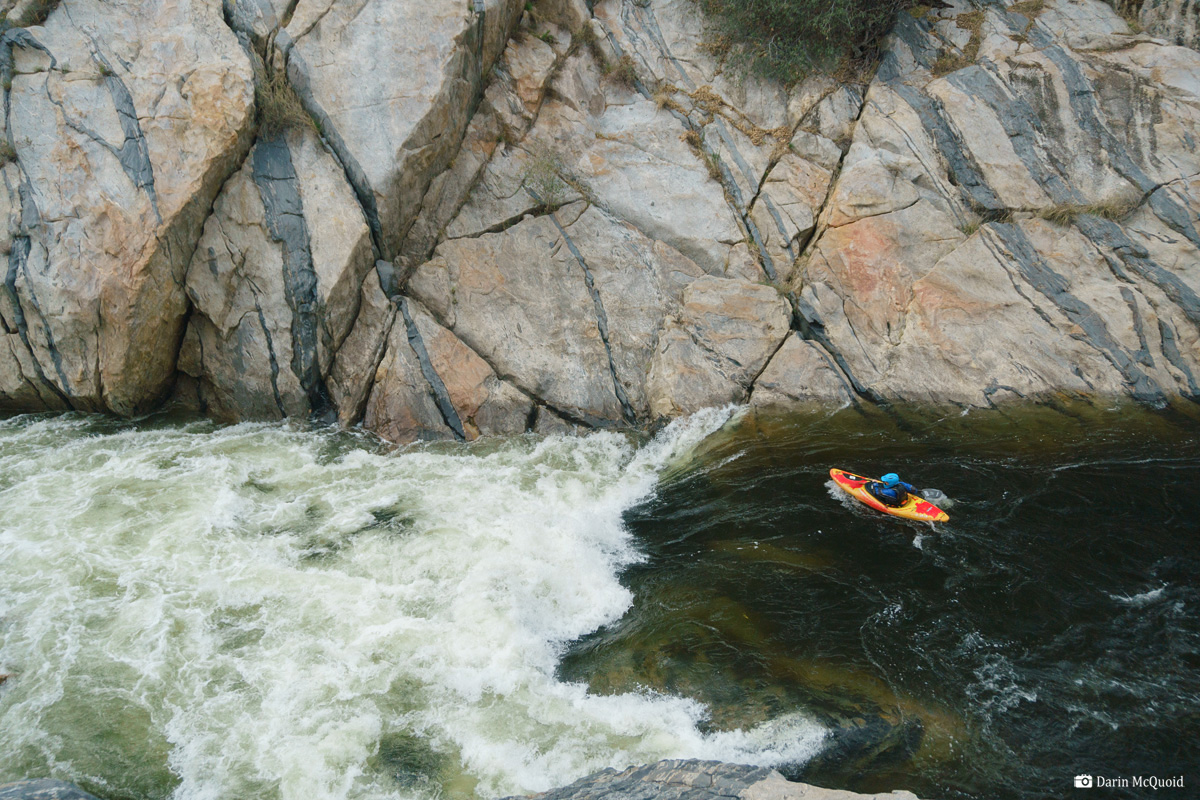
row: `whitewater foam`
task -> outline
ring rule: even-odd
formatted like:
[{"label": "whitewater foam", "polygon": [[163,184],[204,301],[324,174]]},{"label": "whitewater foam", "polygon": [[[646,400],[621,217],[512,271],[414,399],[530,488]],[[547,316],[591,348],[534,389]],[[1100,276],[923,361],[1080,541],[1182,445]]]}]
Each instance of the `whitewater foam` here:
[{"label": "whitewater foam", "polygon": [[97,431],[96,421],[76,416],[0,421],[0,562],[0,672],[19,673],[0,689],[0,779],[48,773],[139,797],[170,793],[179,800],[240,797],[335,798],[494,796],[543,790],[598,769],[671,757],[704,757],[763,764],[805,761],[821,746],[822,728],[801,715],[784,716],[748,731],[701,733],[707,709],[692,700],[651,693],[598,696],[555,675],[567,643],[621,617],[633,601],[618,575],[641,558],[622,522],[623,512],[652,493],[659,475],[730,418],[729,408],[674,423],[643,447],[616,433],[381,451],[350,435],[258,423],[219,428],[206,424]]},{"label": "whitewater foam", "polygon": [[1164,595],[1166,586],[1161,586],[1154,589],[1132,595],[1108,593],[1108,597],[1120,603],[1138,608],[1146,606],[1158,602]]}]

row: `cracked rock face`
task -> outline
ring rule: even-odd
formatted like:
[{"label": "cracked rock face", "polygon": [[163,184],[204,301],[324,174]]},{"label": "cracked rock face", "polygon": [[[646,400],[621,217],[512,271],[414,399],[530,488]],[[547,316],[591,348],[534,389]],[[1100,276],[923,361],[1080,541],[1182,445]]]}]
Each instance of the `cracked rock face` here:
[{"label": "cracked rock face", "polygon": [[[986,405],[997,399],[1068,393],[1133,396],[1152,401],[1195,393],[1200,347],[1197,293],[1200,289],[1200,196],[1195,190],[1200,158],[1194,146],[1200,115],[1200,53],[1133,34],[1106,4],[1088,0],[1056,0],[1025,14],[964,3],[917,18],[903,14],[873,84],[811,250],[793,285],[851,379],[877,397]],[[979,58],[948,72],[941,65],[972,40]]]},{"label": "cracked rock face", "polygon": [[253,92],[251,64],[213,2],[144,3],[64,0],[39,27],[7,30],[0,39],[0,60],[5,80],[3,136],[13,157],[2,169],[5,223],[0,238],[6,270],[0,297],[0,407],[17,410],[74,408],[132,414],[150,409],[172,385],[187,303],[181,283],[211,200],[248,147]]},{"label": "cracked rock face", "polygon": [[409,287],[451,331],[496,368],[498,373],[564,416],[594,425],[622,419],[623,410],[613,363],[610,359],[611,342],[602,331],[603,296],[597,293],[588,262],[623,255],[617,248],[624,246],[630,257],[649,259],[652,243],[596,210],[578,202],[549,215],[530,218],[502,232],[445,242],[431,261],[416,270]]},{"label": "cracked rock face", "polygon": [[1139,22],[1143,29],[1155,37],[1159,37],[1175,44],[1200,50],[1200,7],[1195,0],[1143,0],[1138,17]]},{"label": "cracked rock face", "polygon": [[417,214],[422,197],[431,180],[446,167],[457,149],[482,83],[482,76],[503,50],[513,24],[524,4],[518,0],[488,0],[474,5],[457,0],[428,0],[418,3],[383,0],[299,0],[289,22],[276,41],[288,58],[288,76],[340,159],[362,203],[382,257],[393,259]]},{"label": "cracked rock face", "polygon": [[[409,315],[421,344],[416,343],[407,324],[395,325],[387,341],[387,353],[379,368],[367,406],[366,426],[394,442],[407,442],[422,438],[449,438],[456,433],[461,438],[473,440],[485,432],[493,434],[515,434],[524,432],[534,408],[534,402],[511,384],[499,378],[486,362],[451,331],[443,327],[418,303],[408,301]],[[442,394],[441,400],[428,392],[430,370],[437,376]]]},{"label": "cracked rock face", "polygon": [[[399,441],[640,424],[732,401],[773,408],[894,400],[949,402],[971,406],[1058,395],[1129,395],[1152,402],[1200,394],[1200,62],[1189,3],[1145,2],[1139,34],[1100,0],[1055,0],[1018,6],[958,0],[945,8],[900,14],[876,74],[854,82],[814,76],[793,87],[730,74],[705,47],[703,25],[691,0],[567,0],[394,3],[383,0],[258,0],[137,5],[67,0],[39,27],[7,30],[0,50],[10,82],[1,132],[16,156],[0,159],[0,248],[6,258],[0,301],[0,409],[148,410],[167,392],[221,419],[334,418]],[[301,112],[281,131],[255,130],[254,81],[263,97],[279,78]]]},{"label": "cracked rock face", "polygon": [[239,171],[224,185],[202,234],[187,273],[186,286],[193,308],[180,357],[180,370],[197,381],[200,406],[220,419],[267,419],[327,412],[334,400],[346,401],[340,392],[331,398],[327,384],[333,364],[359,313],[364,276],[374,263],[368,227],[341,170],[310,128],[303,128],[272,136],[261,136]]},{"label": "cracked rock face", "polygon": [[854,401],[854,390],[841,375],[836,365],[825,351],[815,342],[803,340],[797,333],[790,333],[783,344],[754,383],[750,402],[754,407],[785,409],[809,406],[847,405]]},{"label": "cracked rock face", "polygon": [[[854,92],[837,93],[834,86],[806,87],[792,97],[776,87],[724,84],[713,61],[688,44],[689,71],[658,78],[659,93],[604,75],[622,54],[638,59],[640,75],[650,78],[647,65],[675,63],[661,38],[682,42],[698,36],[694,16],[675,4],[664,4],[665,23],[654,17],[658,9],[601,2],[591,25],[601,39],[595,46],[560,47],[561,38],[515,36],[497,68],[501,83],[490,88],[471,128],[485,129],[481,118],[493,118],[509,140],[493,148],[482,171],[475,166],[479,146],[463,147],[477,180],[444,227],[444,239],[429,262],[417,267],[405,289],[500,376],[538,403],[538,425],[552,416],[586,425],[629,424],[747,398],[755,378],[786,338],[791,313],[786,298],[766,283],[776,263],[786,276],[811,232],[843,150],[818,132],[823,127],[844,134],[861,104]],[[744,112],[705,83],[715,75],[723,89],[733,87]],[[531,25],[547,34],[556,30],[549,13]]]},{"label": "cracked rock face", "polygon": [[649,376],[652,410],[655,416],[674,416],[693,412],[705,407],[744,401],[753,383],[779,348],[788,332],[790,310],[786,301],[773,287],[736,280],[705,277],[687,286],[682,299],[682,307],[660,340]]}]

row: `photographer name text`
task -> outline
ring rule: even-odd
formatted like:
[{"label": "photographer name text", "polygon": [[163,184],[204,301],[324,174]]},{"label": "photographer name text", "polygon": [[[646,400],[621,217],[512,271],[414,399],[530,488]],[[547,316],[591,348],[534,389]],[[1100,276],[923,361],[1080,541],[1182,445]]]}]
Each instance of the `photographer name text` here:
[{"label": "photographer name text", "polygon": [[1148,788],[1154,790],[1172,788],[1184,788],[1184,775],[1167,777],[1153,776],[1107,777],[1100,775],[1076,775],[1074,781],[1075,788]]}]

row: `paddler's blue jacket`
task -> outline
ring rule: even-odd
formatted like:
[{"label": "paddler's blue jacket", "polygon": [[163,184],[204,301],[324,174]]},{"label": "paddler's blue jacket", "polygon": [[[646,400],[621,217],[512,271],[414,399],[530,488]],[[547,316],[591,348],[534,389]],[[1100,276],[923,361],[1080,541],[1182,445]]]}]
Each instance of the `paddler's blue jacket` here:
[{"label": "paddler's blue jacket", "polygon": [[878,481],[867,484],[867,490],[884,504],[893,507],[902,506],[908,499],[908,495],[917,493],[916,487],[902,481],[890,487]]}]

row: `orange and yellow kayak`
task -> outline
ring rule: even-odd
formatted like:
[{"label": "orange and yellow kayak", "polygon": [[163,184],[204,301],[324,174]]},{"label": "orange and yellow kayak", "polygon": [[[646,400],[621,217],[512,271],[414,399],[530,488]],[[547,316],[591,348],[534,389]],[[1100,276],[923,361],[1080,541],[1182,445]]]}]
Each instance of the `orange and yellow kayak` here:
[{"label": "orange and yellow kayak", "polygon": [[830,469],[830,476],[838,486],[863,503],[879,511],[892,515],[916,521],[927,522],[948,522],[948,515],[936,506],[916,495],[911,495],[904,505],[897,507],[886,506],[867,491],[866,485],[876,480],[837,469]]}]

